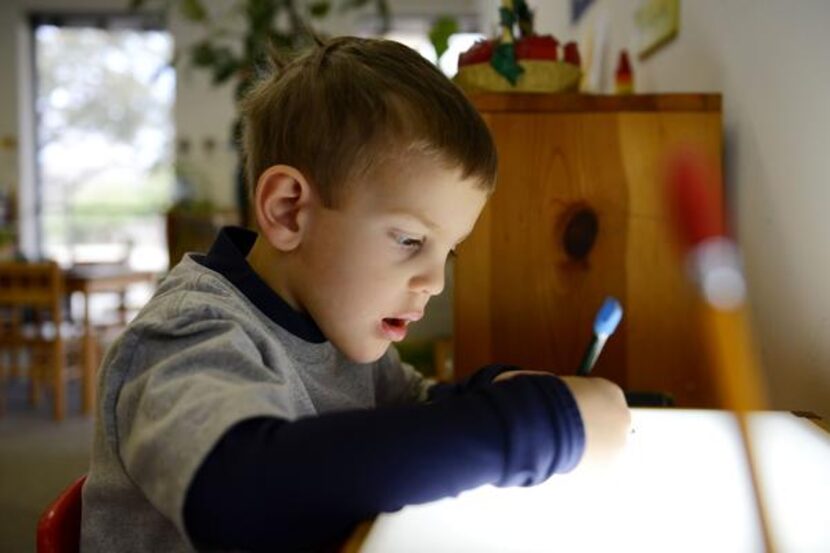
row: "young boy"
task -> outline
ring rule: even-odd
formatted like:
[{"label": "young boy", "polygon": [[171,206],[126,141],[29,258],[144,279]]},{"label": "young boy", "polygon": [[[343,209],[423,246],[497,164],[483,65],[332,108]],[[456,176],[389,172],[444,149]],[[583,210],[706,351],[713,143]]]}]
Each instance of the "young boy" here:
[{"label": "young boy", "polygon": [[99,408],[91,467],[83,494],[82,549],[92,551],[180,551],[193,549],[310,550],[338,542],[359,521],[377,513],[453,495],[481,485],[531,485],[613,453],[624,444],[629,415],[619,388],[602,379],[562,378],[499,366],[486,367],[462,384],[433,384],[402,363],[390,344],[403,339],[409,324],[421,318],[429,298],[443,290],[445,260],[472,229],[495,183],[496,153],[485,124],[460,91],[416,52],[390,41],[341,37],[322,45],[262,80],[243,103],[247,171],[259,233],[224,228],[207,255],[189,254],[162,282],[156,294],[106,356],[100,373]]}]

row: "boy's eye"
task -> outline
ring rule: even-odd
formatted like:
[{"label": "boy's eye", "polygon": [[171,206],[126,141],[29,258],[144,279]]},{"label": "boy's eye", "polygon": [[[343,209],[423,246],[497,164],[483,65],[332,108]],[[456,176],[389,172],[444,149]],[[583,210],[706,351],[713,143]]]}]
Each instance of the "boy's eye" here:
[{"label": "boy's eye", "polygon": [[424,240],[423,238],[416,238],[411,236],[400,234],[394,234],[393,237],[397,244],[402,247],[406,249],[412,250],[416,250],[423,246]]}]

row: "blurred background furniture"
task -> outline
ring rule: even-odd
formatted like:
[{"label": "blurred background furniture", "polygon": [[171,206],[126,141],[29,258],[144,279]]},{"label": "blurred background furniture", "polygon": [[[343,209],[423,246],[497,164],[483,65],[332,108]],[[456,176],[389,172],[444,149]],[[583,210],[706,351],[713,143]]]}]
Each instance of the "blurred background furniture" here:
[{"label": "blurred background furniture", "polygon": [[[157,274],[147,271],[134,271],[124,264],[91,263],[74,265],[64,272],[66,294],[79,293],[83,299],[83,311],[81,345],[81,363],[84,375],[82,401],[82,412],[86,414],[93,412],[95,401],[95,382],[94,375],[103,355],[101,346],[103,334],[109,331],[120,332],[126,325],[131,315],[128,311],[126,299],[128,289],[132,284],[154,283]],[[101,320],[97,322],[93,320],[91,305],[91,295],[100,293],[113,293],[118,295],[117,319],[108,321]]]},{"label": "blurred background furniture", "polygon": [[[74,354],[80,333],[65,319],[64,303],[65,291],[63,274],[58,264],[52,261],[34,263],[30,262],[9,261],[0,263],[0,374],[4,389],[6,377],[18,377],[25,371],[30,381],[30,400],[33,405],[38,402],[43,387],[51,388],[54,420],[63,420],[66,408],[66,378],[77,374],[69,370],[78,364],[70,362],[70,354]],[[94,373],[84,370],[82,374],[85,386],[90,386]]]},{"label": "blurred background furniture", "polygon": [[[455,379],[463,378],[485,363],[500,362],[573,375],[591,338],[594,315],[608,294],[617,297],[625,310],[622,322],[600,357],[593,373],[616,382],[627,391],[660,391],[674,398],[679,407],[714,407],[719,404],[708,374],[697,296],[683,270],[663,196],[662,164],[666,154],[683,145],[694,145],[721,168],[721,97],[716,94],[680,94],[612,96],[491,93],[471,96],[493,134],[499,156],[498,186],[469,239],[459,248],[455,269],[454,310]],[[715,195],[722,202],[721,189]]]},{"label": "blurred background furniture", "polygon": [[[102,342],[107,342],[105,334],[121,332],[131,315],[125,302],[127,289],[134,284],[155,282],[155,272],[135,271],[123,264],[79,264],[63,270],[55,261],[31,262],[0,262],[0,376],[3,380],[25,376],[29,379],[31,405],[37,404],[44,386],[51,389],[54,420],[62,420],[66,413],[66,379],[80,377],[82,393],[81,411],[85,414],[93,413],[95,402],[95,374],[101,360]],[[119,298],[115,319],[93,314],[91,296],[99,293],[115,293]],[[75,292],[83,298],[83,317],[77,322],[70,317],[69,296]]]},{"label": "blurred background furniture", "polygon": [[176,206],[166,213],[166,233],[169,256],[169,267],[174,267],[181,259],[184,254],[190,252],[197,252],[204,253],[208,251],[220,229],[224,226],[239,224],[240,216],[238,210],[192,209]]}]

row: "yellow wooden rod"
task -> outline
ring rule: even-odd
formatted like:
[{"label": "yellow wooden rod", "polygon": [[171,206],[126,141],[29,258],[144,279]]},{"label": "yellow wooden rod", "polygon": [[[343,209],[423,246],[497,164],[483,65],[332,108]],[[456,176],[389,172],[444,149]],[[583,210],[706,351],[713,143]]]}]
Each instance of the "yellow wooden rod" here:
[{"label": "yellow wooden rod", "polygon": [[724,407],[736,411],[744,411],[762,410],[767,408],[766,390],[760,379],[751,332],[747,323],[747,317],[743,307],[727,310],[717,309],[708,305],[704,312],[704,326],[708,335],[710,347],[710,358],[715,369],[713,374]]},{"label": "yellow wooden rod", "polygon": [[763,487],[755,460],[757,456],[749,431],[748,416],[749,412],[767,409],[766,389],[760,379],[752,336],[745,310],[742,306],[729,310],[717,309],[704,301],[704,327],[708,337],[709,353],[713,376],[723,407],[734,412],[739,428],[744,455],[752,486],[758,520],[762,534],[765,550],[770,553],[775,551],[768,513],[765,505]]},{"label": "yellow wooden rod", "polygon": [[693,278],[702,297],[704,334],[710,362],[711,376],[720,397],[721,406],[735,413],[752,486],[758,518],[766,551],[773,552],[774,548],[761,482],[758,475],[748,421],[749,412],[767,408],[766,393],[762,384],[745,305],[746,286],[735,242],[725,236],[722,205],[713,192],[722,188],[718,174],[719,169],[707,163],[703,156],[692,150],[678,151],[670,162],[667,183],[669,207],[675,214],[680,239],[690,248],[686,255],[687,262],[694,271]]}]

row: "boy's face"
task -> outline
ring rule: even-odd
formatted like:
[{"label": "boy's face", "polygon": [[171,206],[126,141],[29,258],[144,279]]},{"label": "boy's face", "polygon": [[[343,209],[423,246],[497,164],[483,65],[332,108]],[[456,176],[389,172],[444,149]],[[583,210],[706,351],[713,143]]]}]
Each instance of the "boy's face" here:
[{"label": "boy's face", "polygon": [[459,171],[443,168],[423,159],[383,170],[350,188],[346,199],[335,210],[316,205],[312,220],[298,249],[298,264],[291,292],[299,306],[310,314],[329,340],[350,359],[360,362],[371,362],[381,357],[391,343],[405,338],[407,325],[421,318],[429,299],[443,290],[446,260],[453,250],[471,231],[487,199],[487,194],[474,186],[474,181],[462,179]]}]

